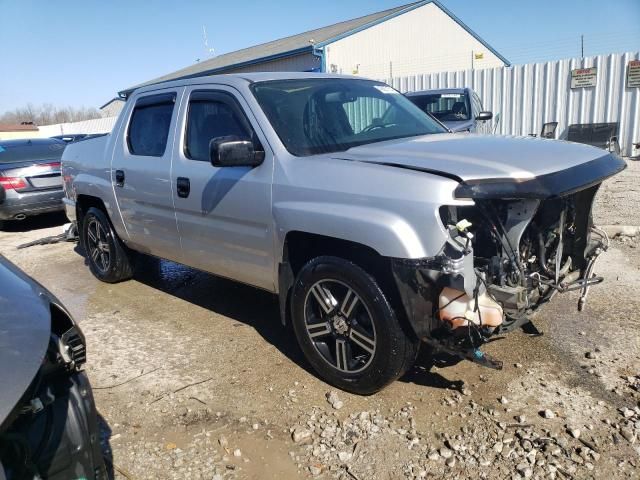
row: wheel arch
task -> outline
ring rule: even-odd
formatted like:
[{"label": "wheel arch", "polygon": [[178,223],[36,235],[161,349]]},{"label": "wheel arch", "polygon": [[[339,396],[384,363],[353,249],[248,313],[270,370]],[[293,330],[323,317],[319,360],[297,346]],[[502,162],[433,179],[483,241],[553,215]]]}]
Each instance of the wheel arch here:
[{"label": "wheel arch", "polygon": [[373,276],[393,306],[398,315],[404,316],[404,312],[391,270],[391,259],[382,255],[370,246],[357,242],[329,236],[303,231],[295,230],[287,233],[284,239],[282,253],[282,259],[278,267],[278,283],[281,320],[284,326],[289,323],[291,312],[290,305],[292,288],[296,277],[301,268],[311,259],[321,256],[335,256],[352,262]]},{"label": "wheel arch", "polygon": [[108,211],[105,204],[101,198],[90,195],[84,194],[78,194],[76,200],[76,212],[78,223],[81,226],[84,215],[89,209],[89,208],[94,207],[102,210],[107,216],[109,219]]},{"label": "wheel arch", "polygon": [[91,195],[79,194],[76,198],[75,206],[76,210],[76,218],[78,234],[82,245],[84,245],[83,230],[84,216],[89,209],[93,207],[103,211],[108,220],[111,222],[107,208],[102,199]]}]

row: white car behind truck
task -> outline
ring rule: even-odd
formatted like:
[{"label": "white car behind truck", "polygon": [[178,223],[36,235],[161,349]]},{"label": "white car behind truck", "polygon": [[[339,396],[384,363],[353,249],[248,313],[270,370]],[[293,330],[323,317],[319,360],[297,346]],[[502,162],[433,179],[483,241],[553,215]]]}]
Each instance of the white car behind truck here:
[{"label": "white car behind truck", "polygon": [[77,221],[91,272],[106,283],[132,278],[135,251],[161,257],[278,294],[283,322],[292,322],[297,340],[310,364],[326,382],[362,395],[375,392],[403,374],[414,363],[420,342],[496,369],[502,365],[479,350],[490,337],[528,323],[531,313],[558,293],[580,289],[582,306],[589,286],[603,281],[593,273],[594,262],[606,247],[606,237],[591,225],[591,205],[601,182],[626,167],[621,158],[588,146],[539,139],[450,134],[441,125],[388,85],[370,80],[318,74],[266,73],[216,76],[160,83],[132,91],[111,135],[68,145],[63,158],[67,213]]}]

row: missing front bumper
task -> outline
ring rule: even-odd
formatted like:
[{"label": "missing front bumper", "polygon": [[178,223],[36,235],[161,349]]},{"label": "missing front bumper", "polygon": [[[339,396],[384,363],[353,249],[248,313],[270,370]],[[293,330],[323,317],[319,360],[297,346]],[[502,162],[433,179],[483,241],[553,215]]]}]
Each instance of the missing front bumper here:
[{"label": "missing front bumper", "polygon": [[[529,297],[522,299],[520,295],[503,288],[505,302],[510,303],[518,307],[507,312],[494,294],[501,290],[494,285],[487,285],[473,266],[473,250],[462,252],[462,257],[452,258],[445,249],[435,257],[420,259],[392,259],[391,268],[406,317],[415,335],[434,349],[494,369],[502,369],[502,362],[489,356],[479,349],[494,336],[530,324],[530,316],[537,308],[551,300],[556,294],[580,290],[578,309],[582,311],[590,287],[604,280],[593,273],[596,261],[608,246],[608,239],[605,233],[592,227],[590,246],[587,251],[583,268],[566,274],[557,284],[546,285],[546,294],[537,297],[537,303],[533,304]],[[472,293],[468,293],[471,285]]]}]

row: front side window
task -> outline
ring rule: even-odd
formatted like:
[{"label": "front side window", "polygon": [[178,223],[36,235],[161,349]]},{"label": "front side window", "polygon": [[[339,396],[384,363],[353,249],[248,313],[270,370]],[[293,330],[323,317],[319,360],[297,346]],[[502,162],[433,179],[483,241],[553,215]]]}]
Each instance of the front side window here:
[{"label": "front side window", "polygon": [[185,157],[196,160],[209,161],[209,146],[212,139],[223,137],[234,137],[241,140],[252,140],[252,131],[245,116],[241,112],[240,107],[229,94],[218,92],[195,92],[191,97],[187,117],[187,123],[185,141]]},{"label": "front side window", "polygon": [[137,101],[132,113],[128,131],[127,140],[130,153],[134,155],[163,157],[165,151],[176,97],[175,93],[145,96]]},{"label": "front side window", "polygon": [[356,146],[389,140],[445,132],[439,124],[414,105],[405,97],[387,85],[375,81],[354,79],[309,78],[304,79],[257,82],[251,85],[253,93],[279,137],[289,152],[298,156],[304,156],[329,152],[344,151]]},{"label": "front side window", "polygon": [[444,122],[451,121],[463,121],[471,119],[471,112],[470,103],[467,97],[464,93],[436,93],[430,94],[410,96],[410,100],[422,110],[431,114],[439,120]]}]

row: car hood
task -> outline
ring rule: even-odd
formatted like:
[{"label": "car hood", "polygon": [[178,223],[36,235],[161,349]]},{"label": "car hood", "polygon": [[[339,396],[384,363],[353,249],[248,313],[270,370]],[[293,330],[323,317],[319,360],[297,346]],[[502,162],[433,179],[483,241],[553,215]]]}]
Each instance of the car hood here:
[{"label": "car hood", "polygon": [[51,332],[50,294],[41,286],[0,255],[0,327],[0,398],[0,426],[19,400],[39,370],[46,352]]},{"label": "car hood", "polygon": [[543,181],[545,189],[538,195],[528,194],[524,196],[540,196],[557,194],[595,183],[624,169],[626,165],[622,159],[603,150],[590,146],[563,141],[525,137],[514,137],[457,133],[459,134],[437,134],[376,143],[360,146],[332,155],[335,158],[381,164],[419,170],[452,178],[463,184],[496,183],[535,187]]}]

